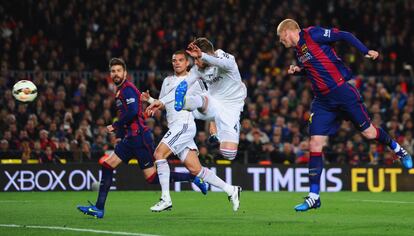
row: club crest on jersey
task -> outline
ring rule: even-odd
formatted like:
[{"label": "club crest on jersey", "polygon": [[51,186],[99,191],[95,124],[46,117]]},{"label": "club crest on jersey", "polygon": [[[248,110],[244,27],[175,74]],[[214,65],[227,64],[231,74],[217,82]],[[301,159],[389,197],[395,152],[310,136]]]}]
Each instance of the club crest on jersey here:
[{"label": "club crest on jersey", "polygon": [[306,54],[308,51],[307,45],[305,44],[303,44],[301,48],[302,54]]},{"label": "club crest on jersey", "polygon": [[313,58],[312,57],[312,56],[309,51],[306,45],[307,44],[303,44],[301,47],[301,54],[303,54],[298,56],[298,60],[302,63],[304,63]]}]

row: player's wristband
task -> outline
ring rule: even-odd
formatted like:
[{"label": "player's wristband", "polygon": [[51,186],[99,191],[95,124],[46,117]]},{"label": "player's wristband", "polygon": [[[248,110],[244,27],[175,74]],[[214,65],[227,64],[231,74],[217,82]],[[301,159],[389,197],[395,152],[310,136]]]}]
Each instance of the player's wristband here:
[{"label": "player's wristband", "polygon": [[154,98],[150,97],[149,96],[148,103],[152,104],[155,100]]}]

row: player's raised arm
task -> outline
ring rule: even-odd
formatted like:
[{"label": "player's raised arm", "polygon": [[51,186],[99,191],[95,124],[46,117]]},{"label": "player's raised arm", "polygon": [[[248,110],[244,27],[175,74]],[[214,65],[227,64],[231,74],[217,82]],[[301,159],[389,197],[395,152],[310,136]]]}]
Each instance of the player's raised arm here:
[{"label": "player's raised arm", "polygon": [[152,116],[157,110],[161,110],[165,108],[165,104],[166,104],[173,101],[174,99],[174,90],[168,91],[167,92],[166,86],[168,77],[163,80],[163,82],[160,93],[159,98],[160,99],[155,99],[149,96],[149,92],[148,95],[144,93],[143,94],[144,98],[148,100],[146,101],[151,104],[148,106],[145,112],[150,116]]},{"label": "player's raised arm", "polygon": [[131,88],[127,87],[124,91],[123,95],[125,99],[127,107],[127,110],[125,114],[117,121],[112,124],[112,126],[116,129],[124,127],[124,125],[128,124],[138,113],[139,103],[139,98],[137,93]]},{"label": "player's raised arm", "polygon": [[312,38],[313,39],[317,42],[322,43],[329,43],[343,40],[349,43],[356,48],[367,57],[372,59],[374,60],[379,56],[378,52],[373,50],[369,50],[362,42],[351,33],[346,31],[342,31],[336,28],[328,29],[320,27],[314,27],[308,30]]},{"label": "player's raised arm", "polygon": [[216,66],[225,70],[231,70],[234,66],[235,61],[233,56],[221,50],[219,51],[219,55],[216,55],[212,52],[208,53],[206,52],[202,52],[202,50],[194,43],[190,43],[189,47],[188,45],[187,53],[191,56],[196,60],[200,60],[203,62],[213,66]]},{"label": "player's raised arm", "polygon": [[216,66],[220,68],[228,71],[232,69],[234,67],[235,61],[233,56],[229,54],[224,52],[225,51],[220,51],[219,55],[211,55],[206,53],[202,53],[201,60],[206,63],[211,65]]}]

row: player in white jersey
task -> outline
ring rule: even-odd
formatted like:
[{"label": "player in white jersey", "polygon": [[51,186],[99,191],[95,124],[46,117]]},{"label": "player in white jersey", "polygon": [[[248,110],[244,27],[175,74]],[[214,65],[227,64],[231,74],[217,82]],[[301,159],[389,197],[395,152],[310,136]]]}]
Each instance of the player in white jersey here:
[{"label": "player in white jersey", "polygon": [[[238,148],[240,123],[239,124],[240,113],[243,109],[245,99],[247,94],[247,90],[241,79],[237,64],[233,55],[226,53],[220,49],[215,51],[211,42],[205,38],[197,38],[194,42],[190,43],[188,48],[187,53],[194,58],[196,65],[191,69],[190,73],[195,75],[187,78],[179,84],[175,92],[175,108],[178,112],[183,109],[193,111],[195,118],[199,119],[215,121],[217,128],[217,136],[220,142],[220,152],[227,159],[232,160],[236,157]],[[187,88],[196,82],[197,78],[201,78],[208,86],[208,92],[200,94],[187,94]],[[151,108],[155,108],[161,104],[153,104]]]},{"label": "player in white jersey", "polygon": [[[180,111],[176,111],[174,107],[174,101],[165,96],[172,91],[174,93],[179,83],[190,76],[195,76],[186,71],[189,65],[189,61],[185,51],[177,51],[172,58],[172,63],[175,75],[166,77],[163,82],[159,98],[166,110],[167,114],[168,127],[169,129],[159,144],[154,153],[155,162],[162,192],[161,200],[150,209],[157,212],[172,209],[172,203],[169,191],[170,178],[169,175],[170,171],[167,159],[170,154],[173,153],[178,156],[181,161],[192,174],[202,179],[206,182],[221,189],[227,193],[229,198],[233,205],[233,210],[237,211],[239,207],[239,200],[241,188],[238,186],[233,186],[224,182],[215,173],[201,165],[198,158],[198,150],[194,140],[196,132],[196,127],[193,114],[189,111],[184,110]],[[204,84],[198,79],[199,83],[193,83],[188,90],[188,94],[198,94],[203,93]],[[150,103],[159,102],[150,97],[148,93],[143,93],[141,99]],[[147,111],[151,114],[151,109]],[[203,193],[206,194],[206,188]]]}]

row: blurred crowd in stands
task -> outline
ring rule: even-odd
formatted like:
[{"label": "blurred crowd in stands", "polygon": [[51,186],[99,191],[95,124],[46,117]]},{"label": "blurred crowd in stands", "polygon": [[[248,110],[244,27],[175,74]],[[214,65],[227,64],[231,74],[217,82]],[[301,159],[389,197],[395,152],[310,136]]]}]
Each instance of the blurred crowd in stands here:
[{"label": "blurred crowd in stands", "polygon": [[[284,49],[276,37],[275,28],[278,22],[287,17],[294,18],[304,27],[315,25],[333,27],[352,32],[370,48],[378,50],[381,55],[378,61],[367,60],[354,48],[342,42],[334,44],[338,53],[355,74],[355,85],[359,88],[375,125],[381,126],[413,153],[414,80],[410,65],[413,65],[414,36],[408,32],[414,32],[414,1],[352,0],[279,1],[271,0],[255,1],[221,0],[195,1],[139,1],[127,0],[111,1],[97,0],[75,1],[41,0],[37,1],[24,0],[1,4],[0,10],[0,158],[20,158],[24,162],[33,158],[42,163],[59,163],[60,158],[73,162],[95,162],[108,150],[112,150],[117,141],[114,135],[106,132],[105,126],[112,123],[116,116],[114,102],[115,87],[109,80],[107,64],[111,57],[121,57],[126,60],[131,79],[143,91],[149,90],[152,96],[157,97],[165,73],[171,72],[171,56],[174,51],[185,48],[194,37],[204,36],[212,40],[215,46],[235,55],[243,79],[248,89],[248,96],[242,117],[239,152],[236,163],[281,164],[308,163],[308,137],[307,129],[312,91],[306,78],[287,75],[286,68],[295,61],[293,51]],[[331,138],[325,152],[325,159],[328,163],[357,165],[364,164],[393,164],[394,155],[381,145],[365,142],[349,121],[343,121],[339,132]],[[197,122],[199,129],[196,139],[202,162],[209,164],[220,158],[215,144],[208,141],[209,134],[205,122]],[[20,79],[31,79],[38,87],[38,99],[28,104],[18,103],[11,94],[11,86]],[[166,120],[162,112],[145,120],[152,129],[157,144],[166,131]]]}]

